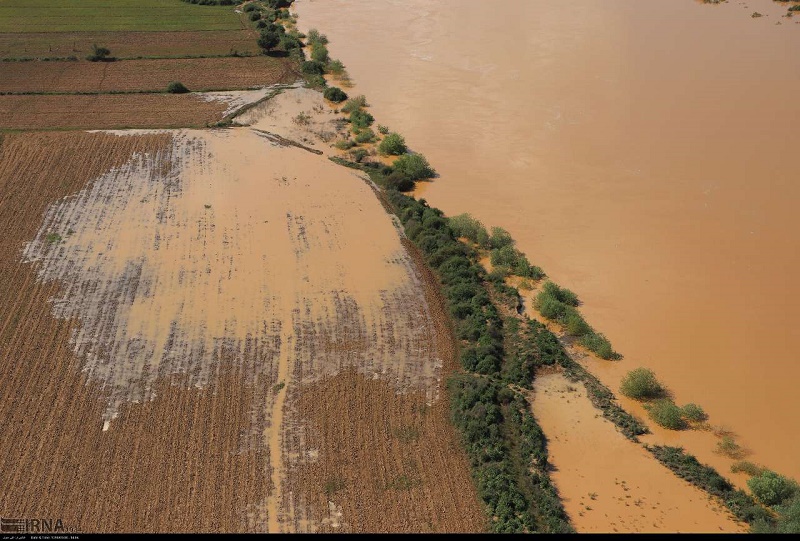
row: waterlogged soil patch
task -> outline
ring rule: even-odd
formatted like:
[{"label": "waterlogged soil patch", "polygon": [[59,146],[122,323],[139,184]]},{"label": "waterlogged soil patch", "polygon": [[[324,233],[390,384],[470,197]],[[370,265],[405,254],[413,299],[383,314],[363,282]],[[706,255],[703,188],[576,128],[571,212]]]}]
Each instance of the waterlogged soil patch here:
[{"label": "waterlogged soil patch", "polygon": [[[241,528],[256,531],[312,530],[326,524],[351,524],[352,505],[342,502],[335,509],[314,499],[297,500],[285,477],[295,457],[310,455],[296,404],[299,385],[310,385],[348,369],[365,380],[378,381],[393,395],[408,393],[421,407],[438,404],[444,339],[433,325],[443,317],[427,301],[424,288],[394,222],[375,197],[371,187],[349,171],[302,149],[274,144],[249,127],[228,130],[171,132],[152,136],[171,138],[172,143],[152,152],[134,152],[97,175],[88,186],[49,205],[39,226],[17,256],[42,288],[49,288],[48,309],[54,321],[73,324],[61,350],[80,366],[81,377],[96,393],[92,408],[82,416],[97,432],[115,435],[128,429],[129,412],[158,410],[177,393],[216,405],[221,377],[232,372],[240,382],[226,400],[249,404],[238,422],[237,437],[214,451],[222,462],[229,453],[250,455],[260,481],[227,508]],[[191,409],[183,406],[176,422],[198,423]],[[96,505],[108,495],[100,488],[82,495]],[[127,142],[141,136],[118,134],[88,134]],[[396,486],[411,488],[417,482],[399,474]],[[432,522],[450,520],[444,511],[429,511]],[[430,431],[433,443],[450,433]],[[327,523],[317,516],[321,507],[329,514]],[[457,475],[469,479],[465,464]],[[413,428],[402,438],[415,439]]]},{"label": "waterlogged soil patch", "polygon": [[548,449],[553,470],[551,477],[558,489],[574,527],[580,532],[741,532],[747,529],[732,519],[728,511],[702,491],[681,480],[660,464],[641,446],[624,438],[609,420],[604,419],[587,398],[584,384],[571,382],[557,372],[536,377],[531,408],[548,439]]}]

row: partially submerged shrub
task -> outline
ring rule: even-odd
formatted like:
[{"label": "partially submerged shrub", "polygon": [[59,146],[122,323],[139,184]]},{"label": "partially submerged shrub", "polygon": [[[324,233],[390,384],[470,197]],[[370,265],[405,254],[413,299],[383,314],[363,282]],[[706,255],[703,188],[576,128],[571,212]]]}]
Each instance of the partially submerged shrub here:
[{"label": "partially submerged shrub", "polygon": [[609,340],[601,333],[593,331],[579,339],[579,344],[593,352],[601,358],[607,360],[613,360],[621,358],[621,357],[613,348]]},{"label": "partially submerged shrub", "polygon": [[344,73],[345,67],[343,63],[339,60],[330,60],[327,65],[328,71],[333,74],[338,76]]},{"label": "partially submerged shrub", "polygon": [[642,367],[630,371],[623,379],[620,386],[620,390],[624,395],[637,400],[643,400],[664,397],[665,391],[662,385],[658,382],[653,371]]},{"label": "partially submerged shrub", "polygon": [[[399,155],[403,154],[407,151],[407,147],[404,138],[400,135],[396,133],[389,133],[384,138],[379,145],[378,150],[381,154],[388,155]],[[379,132],[381,127],[379,125]]]},{"label": "partially submerged shrub", "polygon": [[397,159],[392,166],[394,170],[403,173],[410,179],[414,181],[431,178],[435,176],[435,171],[429,164],[425,157],[420,154],[404,154]]},{"label": "partially submerged shrub", "polygon": [[301,65],[301,70],[303,74],[310,75],[323,75],[325,72],[325,66],[321,62],[313,61],[304,61]]},{"label": "partially submerged shrub", "polygon": [[314,45],[313,50],[311,54],[311,60],[326,63],[329,61],[329,54],[327,48],[323,45]]},{"label": "partially submerged shrub", "polygon": [[559,301],[570,306],[579,306],[578,296],[570,290],[565,288],[561,288],[550,280],[543,285],[543,291],[552,296]]},{"label": "partially submerged shrub", "polygon": [[685,420],[692,422],[701,422],[707,420],[708,417],[704,410],[698,405],[693,403],[689,403],[682,407],[682,413]]},{"label": "partially submerged shrub", "polygon": [[798,487],[797,483],[770,470],[765,470],[758,475],[754,476],[747,481],[748,486],[756,498],[762,503],[769,506],[773,506],[781,504],[794,496],[798,491]]},{"label": "partially submerged shrub", "polygon": [[342,112],[348,114],[367,106],[367,102],[365,96],[360,95],[353,98],[348,99],[344,106],[341,108]]},{"label": "partially submerged shrub", "polygon": [[335,103],[339,103],[347,99],[347,95],[344,91],[337,87],[328,87],[323,94],[324,98]]},{"label": "partially submerged shrub", "polygon": [[682,409],[668,399],[660,399],[644,406],[651,419],[659,425],[670,430],[682,430],[686,425],[682,415]]},{"label": "partially submerged shrub", "polygon": [[179,94],[188,93],[189,89],[184,85],[181,82],[175,81],[168,83],[167,92],[174,94]]},{"label": "partially submerged shrub", "polygon": [[369,128],[364,128],[355,133],[355,141],[360,144],[372,143],[376,140],[376,136],[374,132]]},{"label": "partially submerged shrub", "polygon": [[742,458],[747,454],[745,449],[741,446],[729,435],[724,435],[720,441],[717,444],[715,451],[719,454],[721,454],[729,458],[738,459]]},{"label": "partially submerged shrub", "polygon": [[747,461],[738,461],[731,465],[730,469],[732,473],[744,473],[750,476],[756,476],[761,474],[765,469],[751,462]]},{"label": "partially submerged shrub", "polygon": [[409,191],[413,189],[415,184],[413,180],[403,173],[398,171],[394,171],[389,175],[387,176],[385,180],[387,187],[393,188],[401,192]]},{"label": "partially submerged shrub", "polygon": [[500,248],[492,250],[491,255],[491,259],[492,265],[500,265],[509,267],[513,273],[519,276],[529,278],[536,280],[541,279],[544,275],[543,271],[539,268],[530,264],[525,255],[518,250],[512,245],[506,245]]},{"label": "partially submerged shrub", "polygon": [[378,125],[377,129],[381,134],[386,135],[389,133],[389,129],[387,126],[383,125]]},{"label": "partially submerged shrub", "polygon": [[341,140],[336,142],[334,145],[337,149],[342,150],[348,150],[356,146],[356,144],[353,140],[349,139],[344,139],[346,140]]},{"label": "partially submerged shrub", "polygon": [[488,247],[489,243],[489,236],[485,227],[480,221],[465,213],[449,218],[449,223],[451,228],[456,236],[466,238],[484,248]]},{"label": "partially submerged shrub", "polygon": [[350,154],[352,160],[357,163],[361,163],[363,159],[367,157],[368,153],[366,149],[358,148],[351,151]]},{"label": "partially submerged shrub", "polygon": [[359,109],[354,111],[350,113],[349,120],[354,132],[370,126],[374,121],[374,117],[369,113],[365,111]]}]

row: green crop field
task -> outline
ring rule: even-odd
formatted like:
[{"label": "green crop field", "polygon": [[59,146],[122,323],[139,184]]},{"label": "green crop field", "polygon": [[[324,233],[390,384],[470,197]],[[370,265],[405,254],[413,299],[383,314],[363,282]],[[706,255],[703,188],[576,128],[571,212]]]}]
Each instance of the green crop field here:
[{"label": "green crop field", "polygon": [[0,33],[16,32],[110,31],[167,31],[190,30],[233,30],[242,28],[242,23],[231,6],[200,6],[175,0],[0,0]]}]

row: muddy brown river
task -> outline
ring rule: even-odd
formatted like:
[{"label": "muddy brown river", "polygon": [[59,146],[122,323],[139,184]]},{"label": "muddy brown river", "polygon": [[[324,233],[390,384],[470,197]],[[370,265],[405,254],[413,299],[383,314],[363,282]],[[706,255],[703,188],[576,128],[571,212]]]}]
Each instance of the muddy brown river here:
[{"label": "muddy brown river", "polygon": [[[451,215],[469,211],[487,224],[507,227],[523,250],[556,281],[578,292],[588,321],[607,335],[626,358],[613,368],[594,367],[600,377],[615,390],[623,371],[642,365],[653,368],[681,403],[698,402],[709,412],[713,424],[728,427],[751,452],[750,459],[800,479],[799,364],[797,349],[800,290],[794,278],[800,263],[800,165],[797,148],[800,118],[800,16],[786,18],[786,5],[766,0],[707,5],[695,0],[508,0],[501,2],[470,0],[299,0],[300,29],[317,28],[329,36],[331,54],[343,61],[357,85],[352,91],[367,94],[377,120],[404,134],[413,149],[424,152],[442,176],[420,188],[418,194]],[[711,449],[692,449],[694,438],[687,438],[686,448],[701,455]]]}]

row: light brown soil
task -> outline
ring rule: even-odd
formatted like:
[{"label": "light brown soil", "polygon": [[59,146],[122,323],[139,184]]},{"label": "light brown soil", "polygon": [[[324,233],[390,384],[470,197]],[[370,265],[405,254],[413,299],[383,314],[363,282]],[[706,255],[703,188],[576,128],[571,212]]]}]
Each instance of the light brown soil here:
[{"label": "light brown soil", "polygon": [[135,32],[90,32],[0,33],[0,58],[46,58],[75,56],[81,60],[91,53],[92,44],[96,43],[110,49],[116,58],[125,58],[147,56],[168,56],[172,57],[214,55],[227,55],[233,50],[243,53],[257,54],[260,52],[256,44],[257,34],[251,30],[227,30],[229,31]]},{"label": "light brown soil", "polygon": [[33,130],[42,129],[98,129],[199,127],[221,120],[227,107],[223,102],[205,100],[192,94],[141,94],[119,95],[57,95],[53,96],[31,95],[12,95],[0,96],[0,128]]},{"label": "light brown soil", "polygon": [[551,478],[558,489],[573,526],[580,532],[741,532],[746,530],[745,525],[736,522],[724,506],[701,490],[680,479],[658,462],[641,445],[626,439],[615,428],[590,402],[583,384],[570,382],[561,374],[554,373],[536,377],[531,409],[548,439],[548,449],[553,470]]},{"label": "light brown soil", "polygon": [[170,82],[179,81],[192,91],[249,88],[295,82],[300,76],[297,71],[295,62],[285,58],[256,56],[241,58],[158,59],[130,60],[114,62],[65,61],[53,62],[0,62],[0,92],[9,93],[45,92],[50,93],[111,92],[116,91],[164,91]]}]

